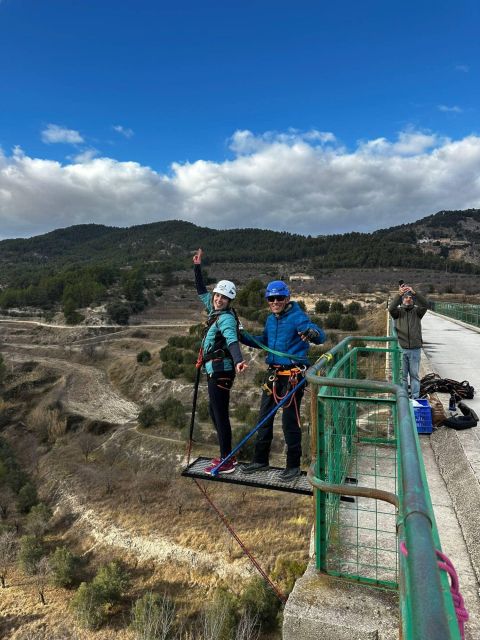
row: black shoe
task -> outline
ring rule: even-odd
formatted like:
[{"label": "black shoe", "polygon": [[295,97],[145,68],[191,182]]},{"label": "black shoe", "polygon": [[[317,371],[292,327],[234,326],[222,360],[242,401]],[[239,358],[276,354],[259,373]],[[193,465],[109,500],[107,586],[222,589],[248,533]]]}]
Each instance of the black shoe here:
[{"label": "black shoe", "polygon": [[243,473],[248,474],[252,474],[258,471],[265,470],[269,468],[269,464],[268,463],[256,462],[251,462],[251,463],[244,465],[242,465],[241,470]]},{"label": "black shoe", "polygon": [[294,467],[290,468],[287,468],[284,470],[279,474],[279,478],[283,481],[289,481],[301,476],[301,471],[299,467]]}]

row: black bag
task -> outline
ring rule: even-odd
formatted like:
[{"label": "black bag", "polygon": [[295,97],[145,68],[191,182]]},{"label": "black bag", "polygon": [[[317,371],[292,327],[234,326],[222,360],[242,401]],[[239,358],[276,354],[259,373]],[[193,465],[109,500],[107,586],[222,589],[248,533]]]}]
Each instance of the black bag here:
[{"label": "black bag", "polygon": [[452,428],[456,430],[462,430],[473,427],[477,426],[478,421],[478,417],[476,413],[470,408],[462,402],[459,402],[457,406],[463,414],[462,416],[453,416],[444,421],[442,424],[448,427]]}]

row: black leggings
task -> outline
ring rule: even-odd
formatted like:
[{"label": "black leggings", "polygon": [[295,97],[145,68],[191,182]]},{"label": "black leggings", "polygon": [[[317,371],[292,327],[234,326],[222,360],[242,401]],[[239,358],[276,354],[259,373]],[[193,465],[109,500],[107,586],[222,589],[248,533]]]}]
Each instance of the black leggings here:
[{"label": "black leggings", "polygon": [[220,455],[223,460],[231,451],[232,434],[229,413],[230,389],[232,388],[235,375],[234,371],[227,371],[223,372],[216,372],[208,376],[209,412],[217,433],[220,450]]}]

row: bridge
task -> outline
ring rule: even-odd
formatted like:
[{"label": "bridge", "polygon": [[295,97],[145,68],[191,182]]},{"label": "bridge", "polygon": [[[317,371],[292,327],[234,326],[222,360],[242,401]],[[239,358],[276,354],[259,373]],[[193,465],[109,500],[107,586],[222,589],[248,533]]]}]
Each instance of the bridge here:
[{"label": "bridge", "polygon": [[[410,404],[400,385],[400,358],[395,338],[366,338],[361,343],[357,339],[345,339],[309,371],[312,394],[313,463],[309,474],[315,489],[316,522],[311,563],[304,576],[298,581],[285,607],[283,640],[392,640],[400,637],[409,640],[455,640],[480,638],[480,439],[475,428],[459,432],[442,426],[430,435],[417,435]],[[434,371],[441,376],[461,381],[467,379],[475,388],[478,396],[466,403],[480,415],[480,372],[476,364],[480,350],[480,333],[477,310],[463,304],[464,308],[436,309],[457,317],[451,318],[430,310],[423,320],[424,350],[421,375]],[[462,637],[462,608],[451,594],[449,578],[439,558],[443,551],[456,569],[469,618]],[[340,495],[354,496],[354,503],[340,502]],[[438,396],[448,406],[448,396]]]}]

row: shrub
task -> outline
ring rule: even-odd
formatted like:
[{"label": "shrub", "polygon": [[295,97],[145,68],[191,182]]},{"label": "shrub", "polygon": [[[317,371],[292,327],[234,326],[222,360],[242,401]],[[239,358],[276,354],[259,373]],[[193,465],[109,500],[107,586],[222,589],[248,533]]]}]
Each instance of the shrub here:
[{"label": "shrub", "polygon": [[166,379],[174,379],[178,377],[183,371],[183,367],[178,364],[174,362],[168,361],[163,364],[161,368],[162,373]]},{"label": "shrub", "polygon": [[344,331],[349,331],[353,330],[353,331],[358,329],[358,325],[356,319],[351,315],[346,315],[341,317],[340,321],[339,328]]},{"label": "shrub", "polygon": [[234,415],[237,420],[241,422],[244,422],[247,418],[249,414],[250,410],[250,405],[245,403],[241,403],[236,406],[236,407],[234,411]]},{"label": "shrub", "polygon": [[199,420],[204,421],[209,419],[209,402],[206,400],[201,400],[197,405],[197,415],[199,419]]},{"label": "shrub", "polygon": [[128,588],[130,581],[129,576],[121,564],[117,561],[113,561],[108,564],[100,568],[92,583],[101,590],[105,601],[112,604],[118,602],[121,598],[124,592]]},{"label": "shrub", "polygon": [[194,364],[190,364],[188,365],[184,365],[182,368],[182,375],[187,381],[192,383],[196,381],[197,372],[197,368]]},{"label": "shrub", "polygon": [[[255,445],[255,436],[252,436],[241,448],[237,454],[240,457],[244,459],[252,459],[253,457]],[[233,440],[236,445],[241,442],[250,431],[252,429],[248,426],[245,426],[234,429],[233,434]]]},{"label": "shrub", "polygon": [[122,325],[128,325],[131,311],[130,306],[125,303],[119,302],[113,302],[107,305],[106,310],[112,322]]},{"label": "shrub", "polygon": [[276,596],[260,577],[255,577],[250,582],[240,598],[240,606],[244,612],[249,614],[253,617],[256,617],[259,625],[262,631],[269,631],[274,629],[277,625],[277,616],[281,605]]},{"label": "shrub", "polygon": [[27,532],[37,538],[40,538],[44,535],[48,528],[48,523],[52,516],[52,513],[48,506],[43,503],[38,504],[33,506],[28,514],[25,527]]},{"label": "shrub", "polygon": [[348,304],[347,309],[347,313],[354,315],[358,315],[362,312],[362,308],[361,304],[355,301],[353,301]]},{"label": "shrub", "polygon": [[235,596],[225,588],[221,587],[217,589],[213,600],[204,612],[202,622],[203,632],[201,637],[210,640],[231,640],[234,636],[236,624],[236,618],[237,602]]},{"label": "shrub", "polygon": [[93,583],[87,583],[83,582],[72,599],[71,603],[71,607],[75,615],[77,621],[80,626],[93,630],[99,628],[105,621],[107,617],[107,608],[101,588]]},{"label": "shrub", "polygon": [[175,617],[175,606],[165,595],[161,596],[152,592],[148,592],[134,602],[131,613],[132,621],[131,626],[135,633],[136,640],[165,640],[169,638],[174,625]]},{"label": "shrub", "polygon": [[344,313],[344,306],[342,302],[338,301],[335,301],[330,304],[330,308],[329,310],[331,314],[335,313],[339,313],[340,314]]},{"label": "shrub", "polygon": [[151,426],[156,422],[158,415],[156,410],[153,405],[148,404],[141,410],[138,416],[138,421],[142,427],[147,428]]},{"label": "shrub", "polygon": [[177,364],[183,364],[184,355],[182,350],[168,345],[160,350],[160,357],[161,361],[166,363],[169,362],[173,362]]},{"label": "shrub", "polygon": [[145,364],[149,362],[150,362],[152,357],[150,352],[147,350],[143,350],[137,354],[136,359],[138,363]]},{"label": "shrub", "polygon": [[187,422],[183,405],[179,400],[169,397],[158,405],[158,414],[161,419],[178,428],[181,429],[185,427]]},{"label": "shrub", "polygon": [[328,313],[328,312],[330,308],[330,302],[327,300],[319,300],[315,305],[315,311],[318,313]]},{"label": "shrub", "polygon": [[6,374],[6,366],[2,355],[0,353],[0,385],[2,384],[5,378]]},{"label": "shrub", "polygon": [[39,561],[45,554],[45,547],[42,541],[32,535],[26,535],[21,538],[18,556],[19,567],[28,575],[32,575],[35,573],[36,567]]},{"label": "shrub", "polygon": [[26,513],[38,502],[38,498],[36,488],[31,482],[28,482],[22,486],[18,493],[17,506],[18,510],[22,513]]},{"label": "shrub", "polygon": [[57,547],[50,558],[50,564],[52,571],[52,581],[55,586],[67,588],[71,586],[75,578],[77,563],[77,559],[66,547]]},{"label": "shrub", "polygon": [[287,593],[291,592],[297,579],[305,572],[307,565],[306,561],[299,561],[283,556],[279,556],[276,561],[274,570],[273,577],[281,582],[283,587]]},{"label": "shrub", "polygon": [[187,336],[173,336],[168,339],[168,346],[186,349],[198,349],[200,345],[200,341],[197,337],[193,335]]},{"label": "shrub", "polygon": [[336,312],[337,313],[329,313],[326,318],[325,321],[325,327],[328,329],[338,329],[340,325],[341,317],[342,317],[340,313]]}]

